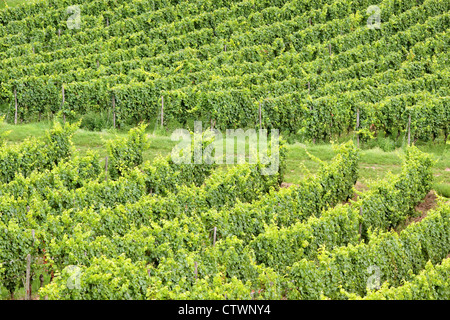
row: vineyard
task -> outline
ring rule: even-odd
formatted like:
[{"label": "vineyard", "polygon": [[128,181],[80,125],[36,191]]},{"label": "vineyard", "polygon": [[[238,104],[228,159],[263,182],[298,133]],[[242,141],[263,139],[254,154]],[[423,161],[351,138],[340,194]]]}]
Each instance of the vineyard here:
[{"label": "vineyard", "polygon": [[[409,218],[418,216],[415,209],[431,188],[433,159],[413,146],[407,148],[400,174],[388,176],[354,198],[354,185],[358,178],[359,151],[351,141],[335,147],[335,155],[331,161],[322,163],[319,172],[288,188],[280,188],[285,160],[285,143],[280,139],[278,146],[282,163],[277,174],[270,176],[261,174],[262,163],[234,165],[223,171],[215,165],[176,165],[168,155],[151,162],[142,160],[142,154],[149,144],[144,125],[131,129],[126,138],[108,141],[109,162],[101,167],[97,152],[79,157],[70,139],[79,124],[55,124],[45,138],[28,140],[13,146],[3,144],[0,154],[2,168],[0,199],[0,237],[1,284],[13,295],[25,277],[35,278],[42,269],[52,278],[38,290],[39,297],[49,299],[339,299],[366,297],[422,297],[440,299],[449,299],[448,255],[450,251],[450,204],[443,200],[421,220],[398,230],[398,226]],[[379,271],[381,290],[374,292],[367,284],[371,265]]]},{"label": "vineyard", "polygon": [[[445,160],[450,130],[450,87],[449,50],[450,2],[445,0],[192,0],[33,0],[12,6],[0,5],[0,230],[0,294],[14,300],[25,287],[25,299],[74,300],[294,300],[450,299],[450,202],[447,195],[435,192],[436,177],[448,188],[449,162]],[[201,121],[212,129],[263,129],[269,131],[267,156],[257,152],[256,163],[222,164],[205,158],[218,138],[202,132],[200,145],[196,144],[197,132],[191,131],[193,121]],[[402,162],[397,173],[389,173],[360,190],[362,149],[380,136],[401,145]],[[192,138],[192,150],[201,149],[203,163],[197,161],[195,152],[187,154],[190,163],[175,162],[174,153],[146,160],[146,154],[153,142],[148,128],[184,128]],[[302,163],[293,161],[286,135],[311,145],[333,143],[333,157],[324,161],[307,154],[317,165],[317,171],[300,176]],[[96,150],[81,150],[73,141],[89,117],[107,119],[100,124],[102,132],[126,132],[102,143],[106,158]],[[50,123],[44,136],[10,140],[24,124]],[[443,150],[438,170],[435,157],[419,148],[424,145]],[[267,159],[277,154],[279,163],[274,174],[264,174],[272,168]],[[424,211],[418,209],[432,193],[436,202]],[[298,175],[294,183],[286,185],[286,174]],[[271,129],[282,131],[277,137]]]},{"label": "vineyard", "polygon": [[[364,138],[380,133],[396,137],[409,130],[413,140],[430,140],[442,135],[447,139],[450,130],[449,95],[448,33],[450,4],[444,0],[371,1],[327,0],[310,2],[302,0],[284,1],[246,1],[94,0],[47,0],[30,2],[25,5],[0,11],[0,101],[9,122],[47,119],[59,112],[70,119],[92,112],[106,114],[114,126],[145,121],[166,125],[174,122],[184,124],[193,119],[214,123],[217,128],[256,127],[276,128],[301,134],[305,139],[324,140],[355,130]],[[381,21],[380,28],[368,28],[367,23],[372,14],[367,8],[374,5],[378,6]]]}]

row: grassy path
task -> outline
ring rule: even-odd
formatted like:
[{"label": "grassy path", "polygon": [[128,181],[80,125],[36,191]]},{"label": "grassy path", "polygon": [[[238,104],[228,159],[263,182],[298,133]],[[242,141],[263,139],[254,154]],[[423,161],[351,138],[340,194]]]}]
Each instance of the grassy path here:
[{"label": "grassy path", "polygon": [[[288,145],[287,166],[285,183],[296,183],[305,176],[313,174],[319,169],[320,165],[309,157],[307,152],[322,160],[330,160],[334,154],[332,144],[308,144],[297,143]],[[360,171],[360,183],[369,185],[371,180],[382,179],[389,171],[396,175],[401,169],[401,156],[404,150],[400,148],[387,152],[383,151],[378,147],[361,150]],[[438,145],[431,142],[417,145],[422,151],[432,154],[437,162],[434,167],[435,182],[433,188],[439,194],[450,198],[450,144],[444,145],[441,141]],[[97,150],[102,157],[106,156],[105,140],[113,139],[117,136],[124,136],[128,132],[108,130],[101,132],[92,132],[79,129],[72,138],[78,153],[83,154],[90,149]],[[18,143],[29,136],[41,137],[49,127],[49,123],[43,123],[25,124],[16,126],[4,123],[0,125],[0,132],[11,131],[7,139],[10,144]],[[151,143],[150,149],[145,152],[144,159],[151,160],[159,155],[168,155],[177,142],[171,141],[170,133],[160,132],[153,133],[148,130]]]},{"label": "grassy path", "polygon": [[13,7],[18,5],[22,3],[24,3],[28,0],[0,0],[0,9],[2,9],[8,6],[9,7]]}]

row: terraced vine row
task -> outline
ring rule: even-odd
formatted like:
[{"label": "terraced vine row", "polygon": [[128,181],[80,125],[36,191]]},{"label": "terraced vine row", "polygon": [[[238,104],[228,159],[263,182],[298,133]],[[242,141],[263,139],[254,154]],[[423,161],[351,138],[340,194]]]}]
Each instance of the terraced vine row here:
[{"label": "terraced vine row", "polygon": [[[128,162],[129,169],[105,181],[106,175],[95,153],[82,158],[75,156],[53,166],[52,170],[37,168],[27,176],[18,175],[11,181],[2,185],[0,203],[1,284],[13,293],[23,276],[26,255],[44,259],[55,278],[38,293],[53,299],[101,299],[114,297],[120,299],[181,299],[230,298],[243,299],[318,298],[325,296],[337,299],[362,296],[366,293],[364,266],[370,263],[379,267],[390,285],[398,286],[401,278],[415,283],[413,275],[420,273],[429,259],[434,265],[449,253],[448,205],[444,204],[419,223],[409,226],[398,235],[386,231],[413,215],[414,207],[429,190],[432,178],[430,157],[414,147],[408,148],[401,173],[376,184],[356,201],[344,204],[353,194],[353,186],[358,176],[358,150],[349,142],[336,148],[337,155],[328,163],[324,163],[316,177],[303,180],[298,186],[278,190],[279,176],[268,177],[261,174],[261,164],[236,166],[226,171],[203,171],[204,179],[197,184],[170,164],[170,159],[160,159],[154,163]],[[139,160],[147,142],[143,133],[144,125],[130,131],[128,137],[110,142],[111,148],[126,148]],[[74,279],[73,269],[79,272],[81,289],[74,290],[68,283]],[[399,264],[405,257],[409,258],[401,268]],[[186,165],[182,170],[199,170]],[[389,260],[397,261],[395,271]],[[354,273],[340,272],[347,267]],[[154,183],[169,187],[158,189]],[[32,271],[37,267],[37,259],[32,265]],[[331,287],[326,284],[330,281],[336,281]],[[161,173],[172,170],[170,176]],[[343,296],[339,285],[346,291]]]},{"label": "terraced vine row", "polygon": [[[450,240],[450,204],[442,201],[420,221],[396,231],[399,225],[416,216],[415,207],[430,190],[433,178],[431,157],[413,146],[406,148],[401,174],[388,176],[352,201],[358,176],[359,151],[351,141],[338,146],[335,157],[297,185],[281,189],[286,151],[283,141],[279,141],[280,167],[272,176],[263,175],[264,163],[238,165],[222,170],[215,164],[177,164],[169,157],[143,162],[143,153],[150,144],[143,125],[131,129],[128,136],[107,142],[107,169],[94,151],[80,158],[70,140],[80,123],[68,123],[88,112],[107,112],[120,124],[159,121],[161,102],[164,98],[164,125],[202,119],[220,128],[275,128],[303,135],[306,139],[325,140],[353,131],[365,139],[380,132],[398,138],[410,126],[413,139],[433,140],[450,132],[448,37],[450,2],[443,0],[317,0],[200,0],[38,0],[17,7],[0,10],[0,108],[12,123],[17,103],[18,119],[28,121],[62,111],[68,122],[64,125],[57,124],[41,139],[28,139],[17,145],[6,144],[5,134],[0,136],[0,285],[13,294],[25,277],[27,255],[32,255],[31,273],[35,276],[43,261],[52,281],[39,290],[39,296],[57,299],[450,299],[448,287]],[[369,5],[378,5],[381,13],[381,29],[368,29]],[[80,28],[69,29],[68,20],[77,19],[77,9],[80,13]],[[212,140],[204,140],[201,148],[207,148]],[[379,282],[374,290],[371,280]]]},{"label": "terraced vine row", "polygon": [[[262,121],[264,126],[302,132],[308,139],[324,139],[356,129],[356,114],[359,109],[361,121],[358,130],[363,134],[375,129],[390,134],[405,132],[410,114],[414,138],[434,139],[441,134],[448,135],[448,64],[445,58],[449,7],[447,2],[442,0],[358,2],[340,0],[308,4],[298,0],[271,2],[240,1],[222,2],[201,2],[205,10],[198,13],[198,4],[190,2],[162,2],[153,6],[150,1],[80,3],[84,21],[80,30],[67,30],[64,2],[39,4],[49,11],[41,14],[29,8],[6,10],[5,17],[15,16],[16,22],[5,19],[2,28],[3,57],[0,61],[4,71],[0,77],[4,101],[14,105],[14,88],[17,92],[21,118],[62,110],[70,117],[70,110],[80,114],[94,110],[111,109],[113,95],[118,123],[152,119],[158,116],[161,97],[165,99],[164,122],[177,121],[183,123],[192,118],[216,121],[218,128],[258,126],[258,107],[262,104]],[[374,4],[379,6],[383,23],[380,31],[367,28],[367,7]],[[42,14],[53,16],[45,30],[37,30],[42,24]],[[35,12],[25,17],[19,13],[27,10]],[[65,96],[61,107],[63,83]],[[57,28],[64,31],[58,36]]]}]

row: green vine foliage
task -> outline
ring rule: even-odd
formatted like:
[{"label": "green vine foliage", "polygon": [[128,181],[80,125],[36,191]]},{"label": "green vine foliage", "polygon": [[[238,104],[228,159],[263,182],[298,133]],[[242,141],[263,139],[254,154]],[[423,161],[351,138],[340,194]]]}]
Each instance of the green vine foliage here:
[{"label": "green vine foliage", "polygon": [[[30,253],[34,257],[44,254],[50,270],[55,272],[55,280],[40,290],[39,294],[54,299],[221,299],[233,297],[239,299],[319,298],[323,297],[342,298],[347,294],[366,295],[363,270],[373,264],[381,268],[383,280],[398,286],[401,279],[410,279],[424,268],[428,259],[434,264],[441,260],[449,248],[447,206],[443,206],[417,224],[409,226],[399,235],[382,231],[411,214],[411,209],[430,188],[430,158],[413,147],[407,149],[401,175],[390,180],[392,191],[380,194],[378,185],[359,200],[349,205],[335,204],[347,200],[352,194],[358,171],[358,151],[351,141],[335,148],[337,154],[330,163],[324,163],[316,178],[286,189],[278,189],[278,176],[269,178],[261,174],[262,164],[235,166],[226,171],[215,170],[198,187],[188,178],[185,185],[175,182],[169,187],[149,192],[148,186],[160,184],[171,176],[152,181],[147,177],[171,167],[169,160],[159,159],[153,168],[147,163],[128,170],[116,180],[105,181],[96,153],[59,163],[52,171],[34,172],[28,177],[19,177],[8,184],[0,199],[1,224],[5,235],[13,235],[14,241],[5,237],[0,243],[3,247],[3,261]],[[24,273],[24,259],[18,259],[14,268],[2,268],[3,285],[13,292]],[[402,204],[390,217],[390,205],[386,207],[381,224],[377,219],[369,219],[371,212],[377,215],[378,209],[368,207],[371,198]],[[356,275],[341,271],[351,265]],[[232,289],[228,292],[216,287],[217,283]],[[360,244],[359,225],[364,227]],[[368,208],[361,217],[359,207]],[[330,288],[324,284],[330,281],[336,284]],[[92,180],[80,183],[82,176]],[[36,231],[35,239],[31,238],[31,229]],[[397,268],[394,273],[391,268],[393,262]],[[46,186],[45,193],[38,187]],[[30,189],[20,190],[27,184]],[[13,244],[19,240],[20,247]]]},{"label": "green vine foliage", "polygon": [[[279,228],[276,224],[270,224],[266,226],[265,231],[252,240],[249,245],[254,249],[258,262],[271,267],[280,272],[286,272],[285,268],[304,258],[311,260],[316,260],[322,247],[329,250],[351,244],[357,245],[360,240],[368,240],[368,230],[385,230],[395,227],[406,218],[414,215],[414,208],[418,203],[430,191],[432,178],[430,167],[431,161],[428,155],[421,152],[416,147],[412,147],[407,150],[401,174],[396,177],[384,180],[380,188],[378,184],[369,191],[364,193],[361,198],[350,206],[344,206],[340,204],[323,212],[319,217],[312,216],[303,222],[299,222]],[[358,230],[361,224],[361,231]]]},{"label": "green vine foliage", "polygon": [[108,168],[110,177],[115,180],[119,177],[123,176],[128,169],[141,165],[143,161],[143,152],[151,146],[145,133],[146,124],[143,124],[138,127],[131,129],[126,138],[113,140],[106,144],[109,157],[109,164]]},{"label": "green vine foliage", "polygon": [[[39,296],[57,300],[74,299],[349,299],[448,299],[448,254],[450,250],[450,206],[442,202],[419,222],[410,224],[399,233],[393,231],[415,213],[414,208],[429,191],[432,184],[431,158],[414,147],[407,147],[401,172],[376,183],[356,201],[351,201],[358,176],[359,151],[351,141],[335,147],[336,156],[317,171],[290,188],[280,188],[286,168],[286,145],[281,137],[276,151],[271,143],[268,156],[280,151],[278,172],[268,176],[261,173],[268,166],[262,157],[254,164],[241,164],[224,169],[215,164],[178,164],[170,156],[144,162],[143,152],[150,146],[145,123],[133,128],[126,137],[107,142],[108,169],[94,151],[83,156],[76,155],[70,139],[81,123],[56,124],[42,139],[28,139],[14,146],[6,144],[6,132],[0,138],[0,282],[12,295],[25,278],[27,254],[31,255],[33,272],[39,259],[45,259],[47,269],[54,272],[54,280],[39,290]],[[114,113],[118,124],[147,122],[159,117],[164,97],[164,126],[176,122],[186,126],[193,119],[210,122],[217,128],[264,128],[296,133],[308,140],[327,140],[354,130],[364,141],[382,132],[388,136],[405,134],[410,117],[412,139],[430,140],[450,133],[448,58],[449,2],[444,0],[314,1],[197,0],[193,1],[139,0],[43,0],[0,11],[0,102],[9,106],[6,116],[9,121],[14,118],[16,92],[19,121],[54,114]],[[380,7],[382,24],[380,31],[367,28],[367,6],[376,4]],[[67,6],[78,5],[82,14],[81,29],[69,29]],[[367,286],[373,268],[379,271],[381,289],[375,291]],[[205,151],[213,141],[204,134],[201,147]]]},{"label": "green vine foliage", "polygon": [[367,235],[367,231],[369,227],[374,228],[387,229],[394,228],[407,217],[413,216],[415,211],[414,208],[425,196],[431,189],[431,185],[433,180],[432,169],[433,161],[429,155],[420,151],[417,147],[411,146],[406,149],[405,157],[402,167],[402,172],[396,176],[389,175],[385,180],[378,182],[372,186],[371,190],[365,193],[361,197],[360,204],[361,212],[363,219],[363,238]]},{"label": "green vine foliage", "polygon": [[278,190],[273,190],[256,201],[250,202],[237,203],[230,209],[219,210],[215,207],[202,213],[202,219],[209,228],[217,227],[221,236],[226,237],[234,235],[248,243],[251,239],[264,231],[265,224],[275,223],[278,227],[288,226],[298,221],[303,221],[313,215],[319,215],[322,211],[335,205],[337,201],[345,201],[353,192],[353,187],[357,177],[359,156],[357,149],[351,141],[337,148],[338,153],[330,163],[325,164],[316,177],[304,179],[297,185]]},{"label": "green vine foliage", "polygon": [[[58,112],[82,114],[107,110],[112,111],[112,96],[116,100],[115,111],[118,124],[155,119],[160,113],[161,97],[164,97],[164,123],[178,122],[185,125],[189,119],[214,120],[218,128],[259,127],[259,106],[261,106],[261,126],[302,134],[305,139],[327,140],[353,130],[369,135],[381,132],[390,135],[405,132],[410,114],[413,139],[427,140],[448,135],[448,68],[445,45],[448,41],[449,5],[444,0],[405,1],[400,5],[387,0],[374,3],[326,0],[305,4],[295,1],[263,2],[247,1],[182,1],[174,3],[161,1],[98,1],[78,3],[83,16],[81,29],[67,29],[66,1],[45,1],[34,8],[27,6],[0,11],[0,97],[11,106],[8,117],[13,118],[15,89],[18,97],[20,119],[30,119],[38,115]],[[379,6],[383,21],[381,30],[367,29],[367,6],[375,4]],[[356,129],[356,113],[360,110],[360,127]],[[61,106],[63,84],[65,88],[65,103]]]},{"label": "green vine foliage", "polygon": [[443,300],[448,300],[450,296],[450,285],[449,281],[450,277],[450,261],[448,257],[439,264],[434,266],[429,260],[424,269],[411,280],[404,283],[398,287],[390,287],[386,281],[380,289],[369,293],[363,298],[353,294],[349,294],[349,299],[360,300]]},{"label": "green vine foliage", "polygon": [[[23,284],[25,277],[28,254],[34,255],[37,251],[37,244],[34,240],[30,229],[25,230],[19,225],[15,219],[11,219],[7,224],[0,220],[0,260],[2,263],[3,270],[0,274],[0,278],[3,285],[12,295],[19,285]],[[32,263],[35,267],[35,262],[33,259]]]},{"label": "green vine foliage", "polygon": [[345,292],[358,294],[363,296],[368,293],[367,284],[371,275],[367,268],[374,266],[380,271],[380,279],[381,283],[388,281],[390,285],[397,286],[401,285],[403,280],[408,281],[412,280],[414,274],[423,269],[428,261],[435,264],[441,261],[449,254],[450,235],[448,226],[450,210],[449,205],[444,205],[438,209],[430,212],[420,223],[412,224],[402,231],[399,235],[393,232],[388,233],[384,232],[371,234],[368,242],[355,245],[350,245],[337,248],[331,251],[322,251],[316,262],[303,259],[293,264],[290,273],[303,299],[320,299],[322,295],[334,299],[345,299]]},{"label": "green vine foliage", "polygon": [[73,151],[73,146],[71,141],[71,137],[78,128],[78,123],[71,124],[67,123],[63,126],[55,122],[52,129],[48,131],[45,137],[40,140],[33,138],[28,138],[21,144],[6,148],[0,149],[0,164],[2,168],[0,175],[0,183],[7,183],[13,180],[17,174],[21,174],[25,176],[29,175],[32,171],[48,169],[69,157]]},{"label": "green vine foliage", "polygon": [[148,275],[142,263],[132,263],[130,259],[127,259],[123,256],[109,259],[103,256],[93,258],[93,264],[89,267],[79,267],[79,270],[67,267],[58,274],[54,282],[39,290],[39,294],[43,296],[47,295],[49,299],[64,300],[100,300],[104,299],[113,300],[141,300],[145,298]]}]

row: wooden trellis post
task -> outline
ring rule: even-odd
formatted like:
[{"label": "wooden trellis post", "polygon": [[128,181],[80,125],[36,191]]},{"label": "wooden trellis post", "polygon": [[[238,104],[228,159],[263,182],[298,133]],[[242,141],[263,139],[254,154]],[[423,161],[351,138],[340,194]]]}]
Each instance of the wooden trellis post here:
[{"label": "wooden trellis post", "polygon": [[261,102],[259,102],[259,124],[261,130],[262,128],[262,111]]},{"label": "wooden trellis post", "polygon": [[25,300],[31,300],[30,284],[30,280],[31,262],[31,256],[32,255],[28,254],[26,260],[27,258],[26,276],[25,287],[26,295]]},{"label": "wooden trellis post", "polygon": [[63,111],[63,120],[65,124],[66,119],[64,110],[65,96],[65,91],[64,84],[62,84],[62,107],[61,107]]},{"label": "wooden trellis post", "polygon": [[[316,144],[316,139],[314,136],[313,140],[313,144]],[[312,111],[312,107],[310,104],[310,111]]]},{"label": "wooden trellis post", "polygon": [[195,273],[195,278],[197,281],[198,275],[198,266],[197,262],[194,262],[195,271],[194,269]]},{"label": "wooden trellis post", "polygon": [[105,161],[105,181],[107,181],[108,177],[108,156],[106,156]]},{"label": "wooden trellis post", "polygon": [[329,54],[331,57],[332,52],[331,48],[331,44],[330,42],[328,47],[329,49]]},{"label": "wooden trellis post", "polygon": [[[30,269],[30,275],[28,285],[28,300],[31,300],[32,290],[32,283],[31,267]],[[32,243],[34,247],[35,239],[35,231],[33,228],[31,231],[33,241]],[[27,213],[29,210],[29,206],[27,206]],[[30,261],[31,259],[31,254],[30,256]]]},{"label": "wooden trellis post", "polygon": [[114,92],[112,98],[113,114],[113,125],[115,129],[116,127],[116,120],[115,105],[115,97]]},{"label": "wooden trellis post", "polygon": [[160,119],[161,123],[161,127],[163,128],[164,124],[164,98],[162,95],[161,100],[161,121]]},{"label": "wooden trellis post", "polygon": [[15,125],[17,125],[18,109],[17,97],[17,93],[16,88],[14,88],[15,104],[15,122],[14,120]]},{"label": "wooden trellis post", "polygon": [[411,114],[409,114],[408,123],[408,146],[410,146],[411,142],[411,128],[410,130],[411,124]]},{"label": "wooden trellis post", "polygon": [[[359,129],[360,121],[360,116],[359,107],[357,110],[356,128],[357,131]],[[357,133],[357,145],[359,149],[360,146],[360,140],[359,133]]]},{"label": "wooden trellis post", "polygon": [[213,243],[213,246],[215,246],[216,240],[216,235],[217,227],[214,227]]},{"label": "wooden trellis post", "polygon": [[[359,225],[359,242],[361,242],[362,230],[362,220]],[[360,215],[362,218],[362,211],[363,213],[362,207],[361,205],[360,210]]]}]

